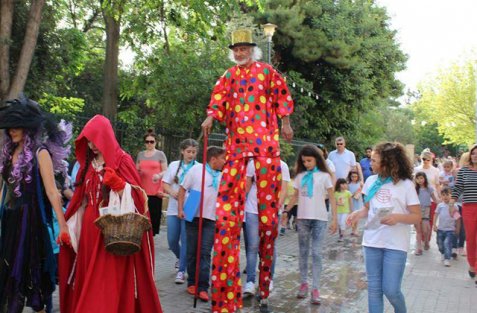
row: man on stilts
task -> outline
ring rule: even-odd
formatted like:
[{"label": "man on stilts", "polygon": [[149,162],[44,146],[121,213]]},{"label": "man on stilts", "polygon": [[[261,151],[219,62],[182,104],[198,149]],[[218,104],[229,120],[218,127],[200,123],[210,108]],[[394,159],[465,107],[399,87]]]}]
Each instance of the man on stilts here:
[{"label": "man on stilts", "polygon": [[269,286],[271,278],[270,273],[274,248],[274,241],[278,232],[278,205],[281,182],[280,151],[279,146],[279,126],[277,117],[281,118],[281,133],[284,139],[291,140],[293,136],[293,131],[290,125],[289,116],[293,111],[293,101],[283,78],[271,65],[257,61],[261,56],[261,51],[252,40],[252,32],[248,28],[233,31],[230,57],[237,65],[228,69],[215,85],[207,111],[208,116],[202,124],[203,132],[210,133],[214,119],[225,123],[227,136],[225,144],[227,161],[224,167],[217,200],[216,223],[212,271],[212,313],[234,313],[242,307],[242,291],[239,262],[240,248],[240,232],[244,215],[246,168],[248,161],[254,162],[256,171],[260,242],[259,247],[260,264],[259,287],[260,312],[270,313],[268,306]]}]

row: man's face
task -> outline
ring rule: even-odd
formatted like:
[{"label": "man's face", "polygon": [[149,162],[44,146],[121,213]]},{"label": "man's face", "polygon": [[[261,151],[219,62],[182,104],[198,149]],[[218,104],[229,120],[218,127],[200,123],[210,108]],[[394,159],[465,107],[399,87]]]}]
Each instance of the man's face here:
[{"label": "man's face", "polygon": [[366,157],[369,158],[371,157],[371,154],[372,150],[371,149],[367,149],[366,152]]},{"label": "man's face", "polygon": [[236,63],[239,65],[245,65],[251,61],[252,51],[252,47],[250,46],[239,46],[232,48],[233,55]]},{"label": "man's face", "polygon": [[335,142],[335,143],[337,150],[341,152],[344,151],[345,147],[345,141],[343,140],[339,140]]}]

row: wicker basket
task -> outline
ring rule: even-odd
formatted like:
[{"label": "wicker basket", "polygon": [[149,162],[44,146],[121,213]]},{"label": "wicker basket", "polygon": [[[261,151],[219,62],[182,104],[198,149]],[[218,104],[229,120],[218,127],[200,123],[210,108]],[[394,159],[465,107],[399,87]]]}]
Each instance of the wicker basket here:
[{"label": "wicker basket", "polygon": [[141,187],[132,185],[130,186],[136,189],[141,190],[145,198],[144,208],[145,207],[144,215],[136,213],[129,213],[121,215],[115,215],[107,214],[99,217],[94,223],[101,229],[104,239],[105,248],[109,252],[116,255],[125,256],[133,254],[141,250],[141,243],[144,232],[151,228],[151,224],[145,213],[148,211],[147,199],[147,195]]}]

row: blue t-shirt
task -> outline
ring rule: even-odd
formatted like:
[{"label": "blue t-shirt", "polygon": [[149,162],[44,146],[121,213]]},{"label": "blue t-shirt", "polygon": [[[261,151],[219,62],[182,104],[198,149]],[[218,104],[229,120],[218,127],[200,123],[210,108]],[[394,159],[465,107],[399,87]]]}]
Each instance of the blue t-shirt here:
[{"label": "blue t-shirt", "polygon": [[373,174],[371,166],[371,159],[366,157],[360,160],[360,165],[362,169],[363,177],[363,178],[365,182],[367,178]]},{"label": "blue t-shirt", "polygon": [[450,217],[449,209],[449,205],[443,202],[440,202],[437,207],[435,214],[438,215],[438,230],[445,231],[454,231],[455,229],[455,220],[451,215]]}]

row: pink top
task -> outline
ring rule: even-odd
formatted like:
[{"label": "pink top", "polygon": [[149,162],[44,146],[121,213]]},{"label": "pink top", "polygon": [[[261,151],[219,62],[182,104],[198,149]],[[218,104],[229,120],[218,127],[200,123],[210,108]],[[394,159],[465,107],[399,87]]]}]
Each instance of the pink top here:
[{"label": "pink top", "polygon": [[158,192],[162,192],[163,191],[161,178],[155,179],[152,177],[156,174],[163,172],[161,162],[167,163],[167,159],[165,155],[162,151],[157,150],[151,157],[146,157],[144,151],[140,152],[137,157],[137,162],[139,166],[139,171],[141,179],[142,187],[146,190],[147,195],[152,196],[158,196]]}]

